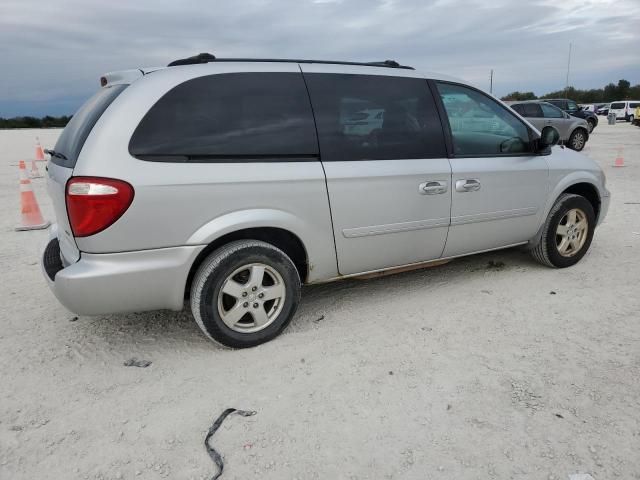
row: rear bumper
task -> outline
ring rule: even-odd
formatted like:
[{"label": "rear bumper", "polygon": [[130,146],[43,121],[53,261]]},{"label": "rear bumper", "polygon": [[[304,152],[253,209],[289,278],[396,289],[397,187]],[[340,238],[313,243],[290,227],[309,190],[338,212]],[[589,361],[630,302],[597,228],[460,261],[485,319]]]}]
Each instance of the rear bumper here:
[{"label": "rear bumper", "polygon": [[64,267],[60,259],[60,252],[57,238],[52,238],[43,253],[41,262],[44,276],[57,299],[70,311],[83,315],[94,315],[163,309],[182,310],[184,302],[184,294],[188,273],[196,257],[205,246],[188,246],[108,254],[92,254],[82,253],[78,262]]}]

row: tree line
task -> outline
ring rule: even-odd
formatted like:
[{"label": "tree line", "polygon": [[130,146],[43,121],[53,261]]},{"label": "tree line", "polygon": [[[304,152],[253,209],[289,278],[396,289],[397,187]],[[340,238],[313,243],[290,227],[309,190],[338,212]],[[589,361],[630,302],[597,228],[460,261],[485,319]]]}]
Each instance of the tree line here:
[{"label": "tree line", "polygon": [[0,129],[25,128],[58,128],[65,127],[70,120],[72,116],[64,116],[56,117],[47,115],[41,118],[30,116],[7,118],[0,117]]},{"label": "tree line", "polygon": [[523,92],[515,91],[501,98],[503,100],[519,101],[549,98],[567,98],[582,104],[601,103],[608,103],[619,100],[634,99],[640,99],[640,84],[632,86],[628,80],[620,79],[617,84],[611,83],[602,88],[598,89],[579,90],[571,86],[565,89],[548,93],[538,97],[532,92]]}]

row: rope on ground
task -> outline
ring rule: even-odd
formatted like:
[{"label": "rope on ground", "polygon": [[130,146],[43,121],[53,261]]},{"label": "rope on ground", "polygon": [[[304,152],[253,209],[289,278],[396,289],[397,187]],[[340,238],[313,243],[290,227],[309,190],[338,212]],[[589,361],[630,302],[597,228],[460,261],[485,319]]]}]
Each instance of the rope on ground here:
[{"label": "rope on ground", "polygon": [[250,411],[238,410],[234,408],[228,408],[215,420],[209,429],[205,438],[204,442],[207,452],[212,460],[216,465],[218,469],[218,472],[214,474],[211,480],[216,480],[223,474],[224,464],[221,456],[210,443],[210,440],[215,433],[219,428],[223,422],[229,415],[234,413],[238,415],[246,417],[255,415],[257,411]]}]

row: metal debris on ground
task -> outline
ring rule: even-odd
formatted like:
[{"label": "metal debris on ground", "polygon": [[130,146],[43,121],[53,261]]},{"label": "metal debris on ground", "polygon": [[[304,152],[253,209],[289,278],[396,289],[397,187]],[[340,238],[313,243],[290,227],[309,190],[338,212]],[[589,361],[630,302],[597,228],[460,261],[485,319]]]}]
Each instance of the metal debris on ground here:
[{"label": "metal debris on ground", "polygon": [[151,365],[152,363],[151,361],[147,360],[140,360],[134,357],[124,362],[124,366],[128,366],[126,367],[132,366],[136,367],[145,368]]},{"label": "metal debris on ground", "polygon": [[204,442],[207,452],[212,460],[217,465],[218,471],[211,478],[211,480],[217,480],[222,475],[224,467],[223,461],[221,455],[211,446],[210,441],[211,438],[219,428],[227,416],[234,413],[238,415],[246,417],[255,415],[257,411],[250,411],[238,410],[234,408],[228,408],[217,418],[209,429],[205,438]]}]

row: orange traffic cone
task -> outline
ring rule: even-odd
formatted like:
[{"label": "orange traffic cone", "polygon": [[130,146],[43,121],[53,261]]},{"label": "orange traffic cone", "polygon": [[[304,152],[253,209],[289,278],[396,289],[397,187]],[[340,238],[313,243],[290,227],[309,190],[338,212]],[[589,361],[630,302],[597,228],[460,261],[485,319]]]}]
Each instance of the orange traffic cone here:
[{"label": "orange traffic cone", "polygon": [[623,150],[620,146],[620,148],[618,148],[618,153],[613,166],[616,167],[622,167],[626,166],[624,164]]},{"label": "orange traffic cone", "polygon": [[38,168],[35,160],[33,160],[30,172],[30,178],[42,178],[43,176],[40,172]]},{"label": "orange traffic cone", "polygon": [[38,137],[36,137],[35,159],[35,160],[40,161],[45,161],[44,152],[41,145]]},{"label": "orange traffic cone", "polygon": [[20,172],[21,213],[21,225],[15,228],[18,231],[44,229],[50,225],[50,221],[45,221],[39,207],[29,179],[27,175],[25,162],[22,159],[19,164]]}]

